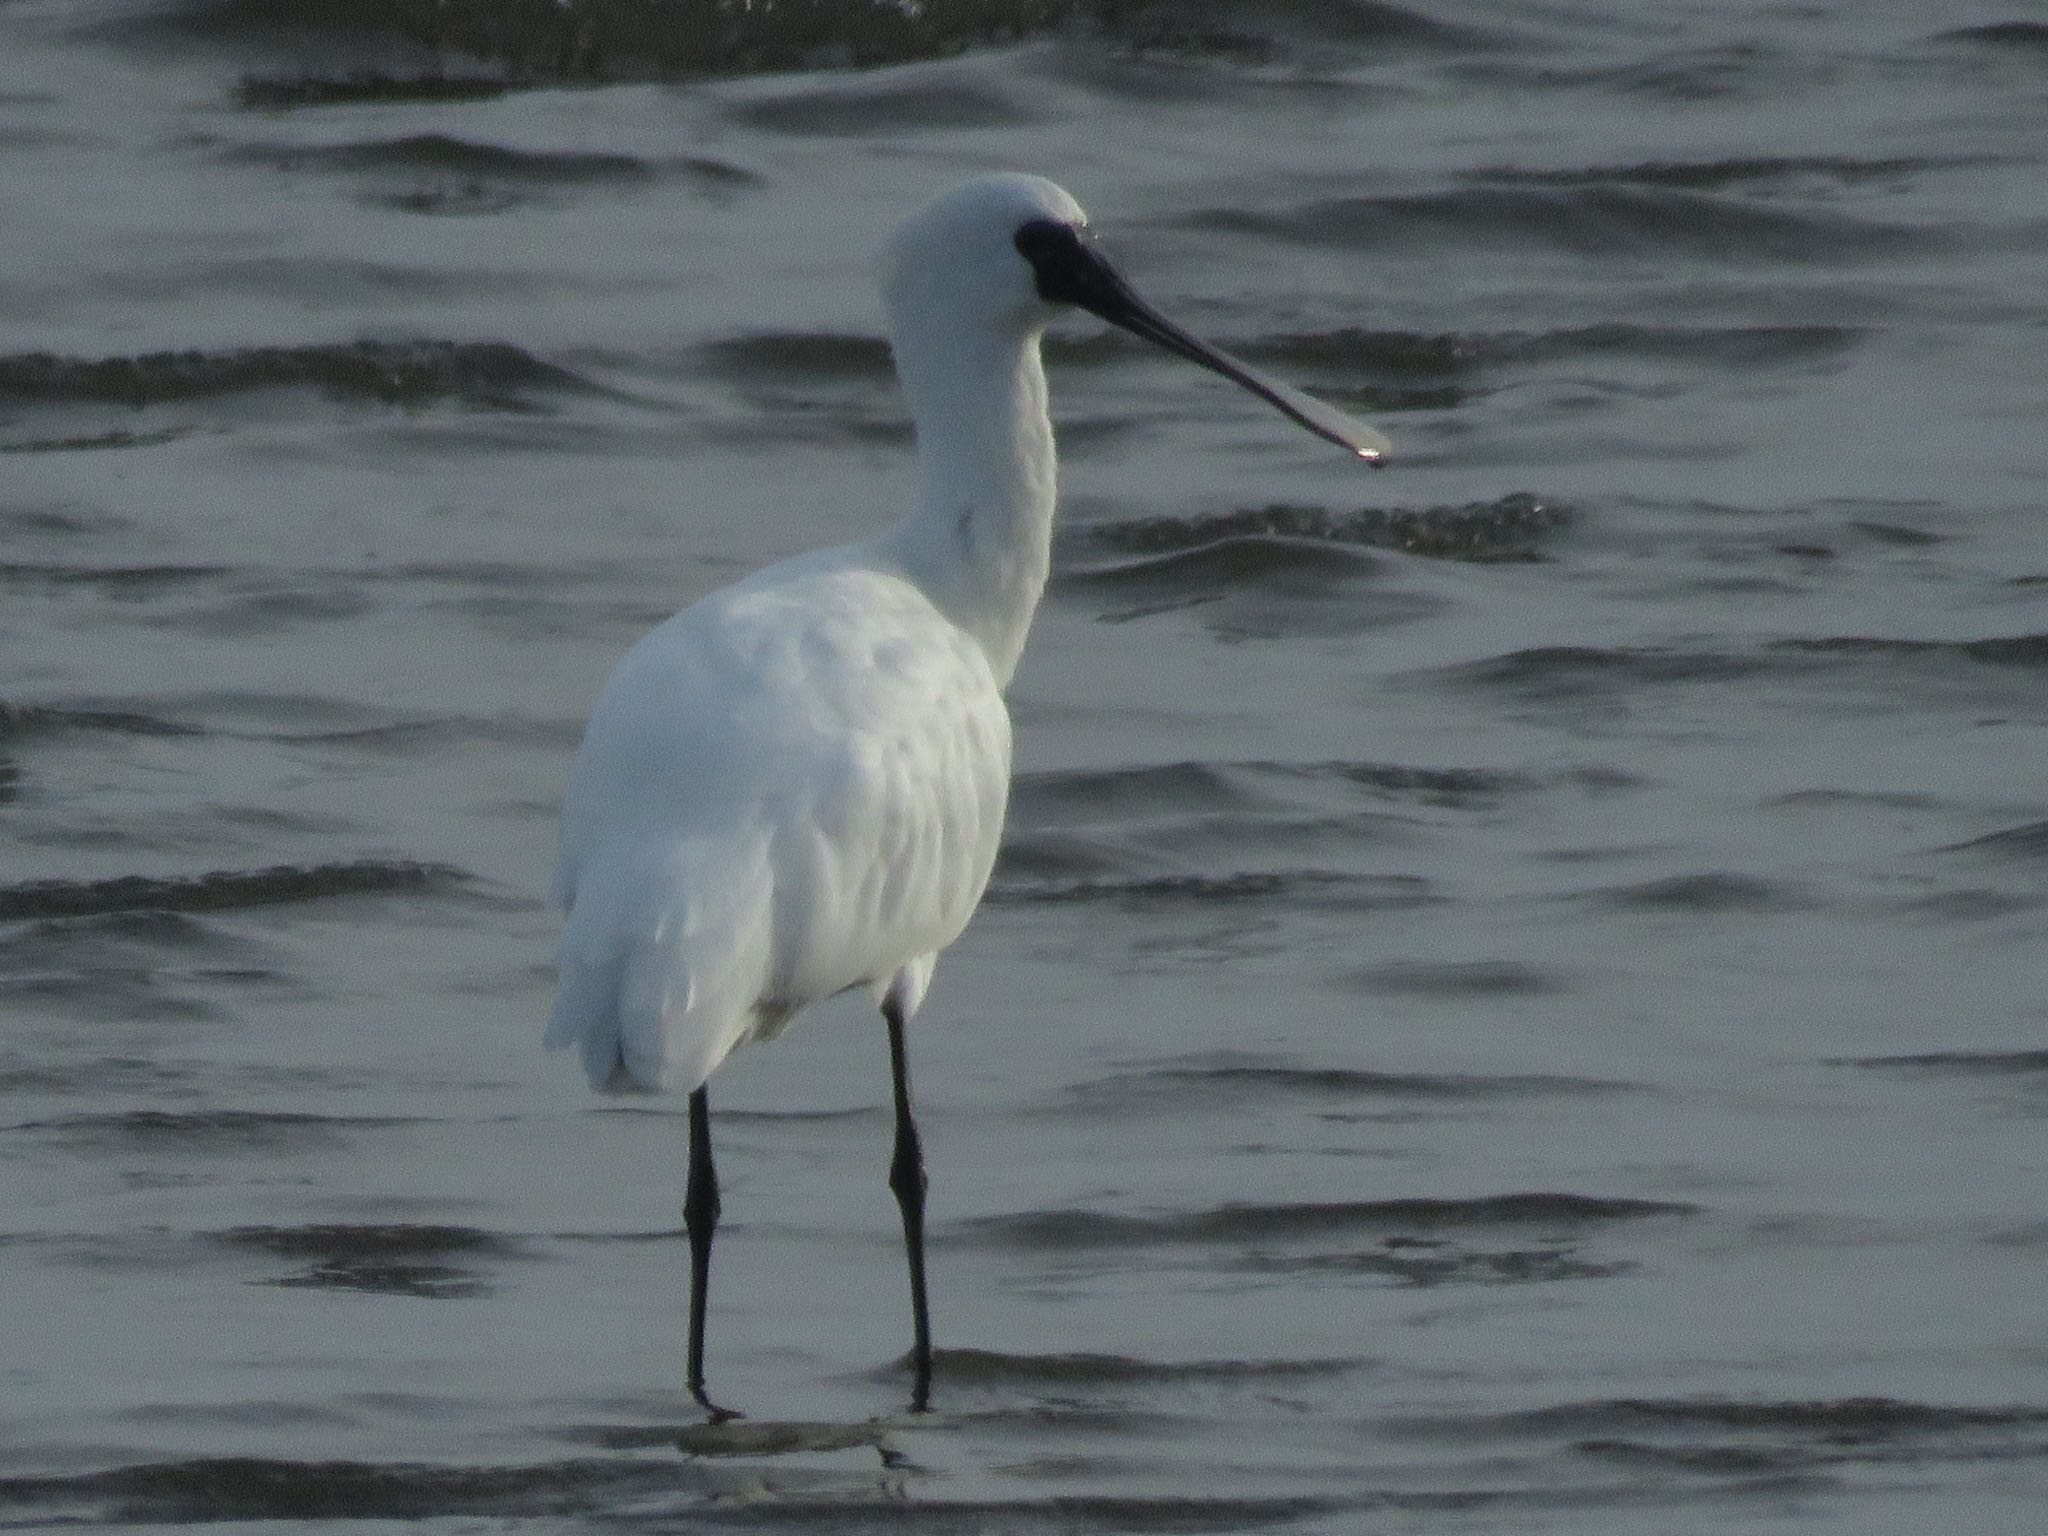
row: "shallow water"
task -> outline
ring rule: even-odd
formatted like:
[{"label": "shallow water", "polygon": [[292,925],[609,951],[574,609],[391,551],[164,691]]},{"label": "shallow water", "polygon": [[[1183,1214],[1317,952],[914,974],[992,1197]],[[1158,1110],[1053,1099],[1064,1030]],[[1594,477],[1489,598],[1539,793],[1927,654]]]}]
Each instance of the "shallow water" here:
[{"label": "shallow water", "polygon": [[[2048,529],[2043,436],[2048,32],[2023,9],[1527,6],[1053,4],[880,19],[862,4],[768,7],[671,47],[637,8],[17,2],[0,8],[0,534],[0,1521],[13,1526],[388,1520],[912,1530],[2036,1531],[2048,1482],[2048,919]],[[728,1064],[714,1087],[726,1211],[713,1283],[712,1388],[750,1417],[706,1428],[683,1395],[680,1106],[593,1101],[570,1062],[538,1053],[554,918],[542,905],[561,778],[597,684],[631,638],[682,602],[772,557],[883,526],[907,496],[909,432],[877,332],[871,257],[899,214],[962,173],[1016,164],[1066,182],[1162,308],[1386,427],[1398,458],[1371,477],[1208,378],[1077,323],[1048,346],[1066,463],[1057,574],[1014,691],[1021,771],[990,902],[942,966],[913,1047],[932,1170],[938,1413],[911,1417],[880,1025],[850,1000]]]}]

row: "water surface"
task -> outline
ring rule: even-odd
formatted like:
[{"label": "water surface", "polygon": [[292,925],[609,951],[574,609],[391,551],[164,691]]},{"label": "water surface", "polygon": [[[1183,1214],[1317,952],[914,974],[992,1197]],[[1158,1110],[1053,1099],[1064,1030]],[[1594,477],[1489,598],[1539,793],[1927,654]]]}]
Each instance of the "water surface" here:
[{"label": "water surface", "polygon": [[[0,1376],[0,1519],[20,1526],[389,1520],[957,1531],[2034,1531],[2048,1486],[2048,1044],[2043,231],[2048,231],[2048,32],[2021,7],[1548,6],[1363,4],[734,9],[720,32],[649,29],[656,7],[16,3],[0,9],[0,198],[13,212],[0,303]],[[714,1391],[750,1418],[706,1428],[682,1391],[681,1106],[591,1100],[569,1062],[538,1053],[555,919],[542,905],[561,779],[596,687],[631,638],[687,600],[779,555],[884,527],[909,495],[909,432],[878,330],[871,261],[900,214],[965,173],[1039,169],[1074,189],[1140,285],[1194,328],[1385,426],[1396,465],[1371,476],[1209,378],[1078,322],[1050,342],[1066,496],[1053,584],[1015,688],[1020,778],[990,903],[946,961],[913,1038],[931,1165],[938,1413],[912,1417],[880,1025],[852,1000],[730,1064],[714,1085],[725,1200],[710,1336]]]}]

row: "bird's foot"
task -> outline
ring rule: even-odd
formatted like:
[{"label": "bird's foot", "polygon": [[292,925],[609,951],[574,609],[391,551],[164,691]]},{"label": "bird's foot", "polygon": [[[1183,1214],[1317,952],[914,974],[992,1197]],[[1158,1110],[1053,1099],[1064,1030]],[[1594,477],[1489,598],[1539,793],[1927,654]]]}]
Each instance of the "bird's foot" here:
[{"label": "bird's foot", "polygon": [[701,1383],[692,1383],[689,1388],[690,1394],[694,1400],[708,1415],[708,1423],[714,1426],[745,1418],[744,1413],[722,1407],[710,1399]]}]

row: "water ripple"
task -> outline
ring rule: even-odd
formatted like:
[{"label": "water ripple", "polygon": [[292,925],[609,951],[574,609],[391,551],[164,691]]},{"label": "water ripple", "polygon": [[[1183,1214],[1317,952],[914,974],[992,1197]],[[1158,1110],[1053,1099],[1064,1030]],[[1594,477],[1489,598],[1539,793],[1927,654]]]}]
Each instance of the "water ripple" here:
[{"label": "water ripple", "polygon": [[1593,1094],[1628,1090],[1632,1086],[1621,1081],[1552,1074],[1502,1074],[1391,1072],[1339,1066],[1277,1062],[1235,1053],[1208,1053],[1115,1073],[1076,1084],[1067,1091],[1068,1102],[1095,1112],[1111,1107],[1125,1113],[1153,1102],[1186,1103],[1213,1114],[1219,1107],[1248,1111],[1276,1100],[1301,1099],[1352,1102],[1364,1099],[1403,1099],[1443,1102],[1479,1102],[1532,1096]]},{"label": "water ripple", "polygon": [[363,895],[439,894],[461,889],[472,877],[450,865],[408,860],[361,860],[323,865],[283,865],[251,870],[220,870],[198,875],[166,878],[127,876],[91,881],[45,880],[0,887],[0,922],[137,912],[191,912],[235,909]]},{"label": "water ripple", "polygon": [[245,1226],[217,1234],[217,1240],[230,1247],[269,1254],[304,1266],[271,1281],[276,1285],[435,1298],[466,1297],[487,1294],[490,1288],[476,1271],[477,1262],[521,1256],[523,1246],[503,1236],[472,1227],[416,1224],[320,1224],[301,1226]]},{"label": "water ripple", "polygon": [[1134,908],[1255,904],[1287,899],[1298,908],[1365,911],[1418,905],[1439,900],[1423,877],[1402,875],[1370,875],[1320,869],[1241,871],[1223,875],[1178,874],[1092,879],[1000,879],[989,887],[985,900],[992,904],[1042,904],[1109,903]]},{"label": "water ripple", "polygon": [[[1081,582],[1215,575],[1219,569],[1228,574],[1262,574],[1274,564],[1289,569],[1306,558],[1296,553],[1303,542],[1385,548],[1412,555],[1482,563],[1538,559],[1541,543],[1573,521],[1571,511],[1524,492],[1485,502],[1417,509],[1368,507],[1347,510],[1283,504],[1220,513],[1123,519],[1083,525],[1063,536],[1062,544],[1144,559],[1062,573],[1066,580]],[[1196,551],[1211,551],[1195,562]]]},{"label": "water ripple", "polygon": [[299,1151],[328,1147],[340,1140],[339,1132],[420,1123],[412,1118],[385,1115],[357,1116],[218,1108],[186,1111],[140,1109],[116,1112],[83,1113],[21,1122],[4,1128],[13,1132],[38,1132],[80,1149],[95,1152],[155,1154],[196,1151],[226,1155]]},{"label": "water ripple", "polygon": [[1491,1232],[1512,1227],[1572,1234],[1594,1225],[1699,1214],[1700,1207],[1677,1202],[1552,1192],[1529,1192],[1467,1198],[1412,1197],[1362,1201],[1231,1204],[1200,1210],[1144,1215],[1081,1209],[1042,1210],[964,1219],[950,1229],[960,1237],[1005,1247],[1057,1250],[1219,1244],[1338,1238],[1361,1233]]},{"label": "water ripple", "polygon": [[596,387],[572,372],[505,342],[364,341],[208,351],[162,352],[123,357],[81,358],[38,353],[0,355],[0,402],[28,405],[68,402],[108,403],[135,407],[274,389],[310,387],[339,398],[410,406],[450,398],[483,406],[520,407],[538,391],[594,391]]},{"label": "water ripple", "polygon": [[1314,201],[1277,213],[1218,208],[1185,217],[1187,227],[1307,244],[1374,250],[1414,245],[1433,250],[1457,242],[1514,251],[1521,260],[1532,247],[1606,261],[1664,256],[1739,262],[1852,262],[1937,246],[1951,233],[1829,209],[1794,210],[1678,186],[1597,184],[1581,186],[1467,186],[1460,189]]}]

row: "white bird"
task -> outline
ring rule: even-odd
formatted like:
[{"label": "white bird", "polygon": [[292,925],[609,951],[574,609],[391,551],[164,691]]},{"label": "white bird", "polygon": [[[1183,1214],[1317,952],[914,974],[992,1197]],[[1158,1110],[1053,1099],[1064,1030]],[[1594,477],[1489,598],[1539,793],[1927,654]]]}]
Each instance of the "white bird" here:
[{"label": "white bird", "polygon": [[727,1417],[704,1393],[703,1336],[710,1250],[719,1208],[705,1082],[736,1045],[773,1038],[811,1002],[864,987],[886,1018],[897,1127],[889,1183],[901,1206],[913,1301],[913,1409],[929,1406],[931,1355],[923,1253],[924,1165],[910,1098],[903,1029],[924,998],[938,954],[965,929],[996,859],[1011,775],[1011,724],[1004,697],[1049,573],[1056,458],[1038,340],[1061,310],[1077,305],[1241,383],[1305,426],[1377,465],[1387,448],[1380,435],[1195,339],[1142,302],[1098,253],[1075,199],[1042,177],[1008,174],[978,178],[938,197],[903,226],[886,253],[885,298],[893,356],[915,420],[922,489],[914,512],[881,537],[785,560],[698,601],[641,639],[621,661],[598,700],[568,783],[555,896],[567,910],[548,1048],[578,1047],[592,1085],[608,1091],[675,1091],[689,1094],[689,1162],[684,1213],[693,1259],[688,1387],[713,1417]]}]

